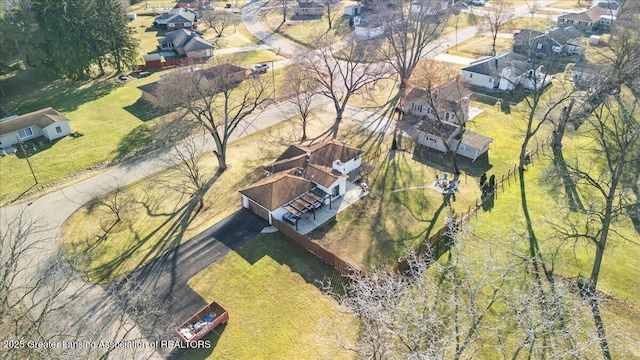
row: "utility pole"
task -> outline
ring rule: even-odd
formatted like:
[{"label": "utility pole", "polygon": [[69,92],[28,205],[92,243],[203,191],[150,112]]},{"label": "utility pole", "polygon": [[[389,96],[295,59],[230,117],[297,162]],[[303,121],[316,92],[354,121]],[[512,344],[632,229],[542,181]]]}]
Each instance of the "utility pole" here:
[{"label": "utility pole", "polygon": [[17,137],[19,146],[24,155],[29,167],[36,184],[38,184],[38,181],[31,164],[29,158],[28,154],[24,148],[24,147],[20,139],[18,138]]},{"label": "utility pole", "polygon": [[276,96],[275,79],[274,66],[274,62],[272,59],[271,63],[272,77],[273,95],[273,99],[275,103],[276,100]]}]

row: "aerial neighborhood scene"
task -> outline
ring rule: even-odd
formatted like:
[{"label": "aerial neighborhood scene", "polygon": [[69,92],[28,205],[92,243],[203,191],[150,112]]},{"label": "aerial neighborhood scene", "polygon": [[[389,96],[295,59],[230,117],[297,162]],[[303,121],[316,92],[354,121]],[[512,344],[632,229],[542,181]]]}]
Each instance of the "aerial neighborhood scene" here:
[{"label": "aerial neighborhood scene", "polygon": [[640,0],[0,0],[0,359],[640,359]]}]

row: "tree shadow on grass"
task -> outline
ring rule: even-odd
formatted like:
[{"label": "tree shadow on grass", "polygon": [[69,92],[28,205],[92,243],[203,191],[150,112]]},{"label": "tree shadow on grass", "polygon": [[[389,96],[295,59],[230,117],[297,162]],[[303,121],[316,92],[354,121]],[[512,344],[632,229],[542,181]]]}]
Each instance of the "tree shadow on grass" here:
[{"label": "tree shadow on grass", "polygon": [[288,266],[292,272],[299,274],[305,281],[322,291],[327,280],[330,280],[332,284],[340,285],[344,283],[344,278],[339,271],[324,262],[319,258],[294,241],[288,238],[280,232],[268,234],[260,234],[241,247],[236,249],[236,253],[252,265],[255,264],[264,257],[268,257],[280,264]]},{"label": "tree shadow on grass", "polygon": [[136,102],[128,106],[124,107],[124,109],[137,118],[144,122],[152,120],[162,115],[167,114],[170,110],[165,111],[161,111],[155,108],[150,104],[146,101],[141,98],[139,98]]},{"label": "tree shadow on grass", "polygon": [[[8,93],[14,95],[6,97],[7,102],[16,104],[12,109],[14,113],[22,114],[48,107],[52,107],[64,114],[78,109],[81,105],[106,96],[117,87],[112,77],[104,77],[94,80],[84,81],[76,81],[56,79],[49,75],[44,75],[32,69],[20,72],[3,82],[3,86]],[[36,81],[32,82],[27,78],[35,73],[33,77]]]}]

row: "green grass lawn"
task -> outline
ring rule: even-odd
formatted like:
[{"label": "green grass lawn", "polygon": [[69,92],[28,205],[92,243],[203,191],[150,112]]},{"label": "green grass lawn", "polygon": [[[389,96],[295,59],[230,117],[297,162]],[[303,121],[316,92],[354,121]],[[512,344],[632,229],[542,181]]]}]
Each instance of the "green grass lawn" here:
[{"label": "green grass lawn", "polygon": [[214,57],[209,61],[219,63],[229,62],[237,65],[246,67],[248,68],[252,65],[258,63],[267,63],[267,62],[283,60],[285,58],[269,50],[258,50],[260,51],[255,51],[231,54],[221,55]]},{"label": "green grass lawn", "polygon": [[355,333],[354,319],[340,310],[335,300],[322,294],[318,287],[325,278],[341,281],[335,270],[280,233],[259,235],[243,246],[207,268],[189,281],[189,286],[207,301],[217,301],[229,312],[230,320],[223,330],[217,329],[220,335],[214,334],[209,337],[214,345],[214,349],[189,350],[188,359],[351,359],[354,355],[341,347],[336,338],[337,333],[346,343],[352,340]]},{"label": "green grass lawn", "polygon": [[512,19],[505,24],[505,28],[514,29],[513,31],[516,32],[521,29],[532,29],[536,31],[545,32],[549,30],[549,26],[553,26],[556,22],[552,19],[542,18],[533,18],[533,20],[529,17],[519,17]]},{"label": "green grass lawn", "polygon": [[[450,46],[446,52],[451,55],[453,55],[471,58],[478,58],[483,56],[492,55],[492,39],[488,36],[477,36],[473,38],[460,43],[459,44]],[[500,54],[500,53],[508,51],[512,48],[512,39],[500,38],[496,38],[496,53]]]},{"label": "green grass lawn", "polygon": [[[282,26],[282,13],[281,9],[271,9],[260,13],[261,21],[266,28],[272,31],[278,29],[277,34],[282,37],[301,46],[309,48],[317,48],[316,42],[329,30],[328,21],[325,14],[321,17],[297,18],[293,11],[288,11],[287,20]],[[339,37],[351,32],[348,19],[336,14],[332,27],[332,33]],[[337,14],[342,14],[342,8],[339,8]]]},{"label": "green grass lawn", "polygon": [[583,8],[587,8],[591,6],[591,2],[588,0],[562,0],[551,3],[548,7],[564,9],[573,10],[578,10]]},{"label": "green grass lawn", "polygon": [[[71,120],[71,130],[85,134],[77,138],[67,137],[55,142],[50,148],[32,155],[30,159],[39,181],[39,186],[46,186],[93,165],[113,159],[142,145],[135,140],[140,128],[153,126],[153,121],[144,123],[138,116],[143,105],[137,104],[141,93],[136,87],[159,79],[158,73],[143,79],[135,79],[123,85],[116,85],[114,78],[104,78],[84,83],[50,79],[45,77],[31,84],[26,78],[33,73],[21,72],[3,82],[8,93],[4,105],[11,112],[21,114],[50,106],[55,108]],[[0,203],[7,203],[32,187],[33,183],[26,161],[20,157],[7,156],[0,159],[0,176],[3,180],[0,186]],[[144,120],[153,120],[152,115]]]},{"label": "green grass lawn", "polygon": [[[163,185],[176,176],[171,170],[152,176],[126,188],[123,197],[136,200],[127,206],[121,221],[109,231],[104,231],[114,223],[115,218],[103,207],[91,203],[80,209],[68,219],[60,235],[60,241],[67,257],[84,256],[77,265],[95,282],[106,282],[119,279],[184,241],[196,235],[239,209],[240,204],[238,190],[248,185],[263,175],[262,166],[274,160],[288,144],[297,142],[300,135],[299,125],[293,121],[286,121],[278,125],[261,131],[231,143],[228,149],[228,169],[214,181],[204,198],[205,206],[198,214],[189,206],[188,197],[180,192]],[[331,123],[332,117],[314,115],[309,124],[308,133],[310,137],[320,135]],[[217,168],[217,163],[212,152],[202,158],[202,171],[212,178]]]}]

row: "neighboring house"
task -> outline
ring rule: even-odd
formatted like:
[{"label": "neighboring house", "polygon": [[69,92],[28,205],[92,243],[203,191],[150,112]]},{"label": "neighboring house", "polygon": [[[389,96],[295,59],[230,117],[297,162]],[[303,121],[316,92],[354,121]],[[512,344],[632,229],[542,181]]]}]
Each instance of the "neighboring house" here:
[{"label": "neighboring house", "polygon": [[579,30],[585,32],[609,31],[616,17],[617,11],[601,5],[609,3],[601,3],[593,7],[578,13],[570,13],[564,14],[558,17],[557,24],[558,27],[566,27],[573,26]]},{"label": "neighboring house", "polygon": [[161,14],[155,17],[153,25],[155,27],[159,27],[166,30],[173,30],[182,28],[186,28],[188,29],[197,27],[197,16],[193,11],[179,7],[177,8],[172,8],[169,12]]},{"label": "neighboring house", "polygon": [[274,218],[280,220],[288,212],[299,218],[304,213],[314,210],[331,199],[344,195],[346,188],[346,183],[349,173],[359,168],[363,151],[336,140],[326,140],[322,142],[308,146],[292,145],[273,163],[265,167],[269,176],[241,190],[241,205],[270,222]]},{"label": "neighboring house", "polygon": [[[422,120],[413,125],[413,128],[408,131],[412,139],[419,144],[436,150],[444,153],[448,152],[446,151],[445,140],[451,150],[458,148],[457,154],[475,161],[483,155],[489,150],[489,146],[493,139],[465,129],[463,134],[460,126],[448,122],[431,120]],[[462,141],[460,141],[460,135],[462,132]]]},{"label": "neighboring house", "polygon": [[369,15],[365,16],[362,15],[353,17],[353,23],[355,35],[362,38],[375,38],[383,35],[385,30],[385,21],[382,17],[373,15]]},{"label": "neighboring house", "polygon": [[177,0],[177,2],[175,6],[177,8],[182,8],[197,9],[199,6],[199,0]]},{"label": "neighboring house", "polygon": [[417,0],[411,2],[410,13],[421,14],[428,16],[436,16],[445,12],[449,8],[451,4],[451,0]]},{"label": "neighboring house", "polygon": [[[453,81],[442,85],[430,91],[420,88],[414,88],[406,95],[403,109],[405,114],[432,119],[436,119],[446,121],[453,123],[461,123],[468,120],[469,112],[469,99],[472,93],[464,84],[458,81]],[[435,105],[435,110],[431,105]]]},{"label": "neighboring house", "polygon": [[[210,81],[212,85],[222,79],[226,83],[235,83],[243,81],[247,76],[248,70],[244,68],[226,63],[220,65],[204,69],[191,69],[183,70],[188,72],[195,71],[201,72],[202,76],[202,81]],[[162,85],[164,81],[180,81],[175,79],[180,79],[176,75],[180,73],[171,73],[161,77],[161,80],[137,87],[142,91],[142,99],[154,104],[156,103],[161,90]]]},{"label": "neighboring house", "polygon": [[184,55],[191,58],[204,58],[213,56],[214,46],[202,38],[202,34],[194,30],[188,29],[179,29],[166,33],[164,38],[158,40],[160,50],[174,50],[179,55]]},{"label": "neighboring house", "polygon": [[547,56],[552,55],[565,56],[582,55],[584,50],[584,45],[582,44],[583,32],[572,26],[563,28],[559,27],[545,33],[529,30],[522,30],[514,35],[514,42],[513,49],[515,53],[526,55],[536,55]]},{"label": "neighboring house", "polygon": [[42,136],[51,141],[61,138],[71,133],[70,120],[51,107],[50,107],[20,116],[13,115],[0,119],[0,148],[7,148],[20,142],[36,138]]},{"label": "neighboring house", "polygon": [[354,5],[349,5],[344,7],[344,15],[347,16],[351,16],[349,17],[360,15],[362,12],[362,5],[360,4],[356,4]]},{"label": "neighboring house", "polygon": [[548,84],[551,80],[549,76],[545,76],[542,72],[542,66],[535,66],[527,57],[513,53],[507,53],[496,56],[485,58],[472,63],[468,66],[461,69],[461,74],[462,80],[469,83],[473,86],[482,87],[491,90],[495,90],[510,91],[515,89],[519,86],[529,90],[540,89]]},{"label": "neighboring house", "polygon": [[295,14],[301,16],[321,16],[324,14],[325,6],[321,3],[311,0],[298,0],[295,9]]}]

